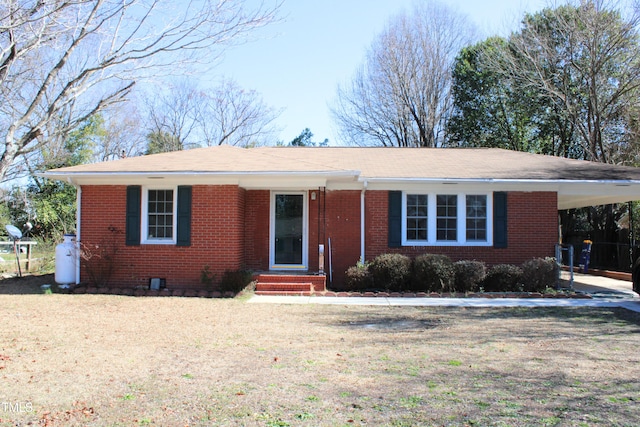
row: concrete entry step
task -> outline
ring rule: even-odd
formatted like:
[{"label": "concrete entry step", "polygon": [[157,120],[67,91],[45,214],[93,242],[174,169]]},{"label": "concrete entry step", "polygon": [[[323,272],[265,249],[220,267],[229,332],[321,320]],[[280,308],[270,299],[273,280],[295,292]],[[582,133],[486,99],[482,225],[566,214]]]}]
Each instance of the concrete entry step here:
[{"label": "concrete entry step", "polygon": [[318,292],[322,292],[326,291],[326,276],[322,275],[286,274],[271,274],[265,273],[256,275],[256,294],[261,295],[310,295]]},{"label": "concrete entry step", "polygon": [[293,291],[260,291],[256,290],[254,295],[267,296],[311,296],[313,292],[307,291],[301,291],[297,292]]},{"label": "concrete entry step", "polygon": [[258,282],[256,286],[256,291],[306,291],[311,292],[313,288],[312,283],[264,283]]}]

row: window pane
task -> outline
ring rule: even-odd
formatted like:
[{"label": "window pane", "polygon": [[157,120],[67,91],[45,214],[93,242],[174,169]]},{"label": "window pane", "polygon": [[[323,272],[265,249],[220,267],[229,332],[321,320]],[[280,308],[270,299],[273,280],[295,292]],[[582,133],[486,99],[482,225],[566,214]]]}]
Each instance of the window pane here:
[{"label": "window pane", "polygon": [[426,195],[414,195],[408,194],[406,197],[406,239],[410,241],[420,240],[425,241],[427,240],[427,210],[428,196]]},{"label": "window pane", "polygon": [[437,200],[436,237],[439,241],[457,241],[457,195],[437,195],[436,200]]},{"label": "window pane", "polygon": [[171,239],[173,235],[173,190],[148,190],[148,237],[152,239]]},{"label": "window pane", "polygon": [[486,241],[487,235],[487,197],[484,195],[467,195],[466,198],[467,212],[466,229],[466,237],[467,241]]}]

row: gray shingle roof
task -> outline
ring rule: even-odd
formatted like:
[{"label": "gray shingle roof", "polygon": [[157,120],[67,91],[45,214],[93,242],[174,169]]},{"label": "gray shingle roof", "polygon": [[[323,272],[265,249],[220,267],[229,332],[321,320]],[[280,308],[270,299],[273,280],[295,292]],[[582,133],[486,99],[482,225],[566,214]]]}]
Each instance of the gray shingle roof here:
[{"label": "gray shingle roof", "polygon": [[226,146],[216,146],[191,150],[128,158],[114,161],[69,167],[52,170],[47,175],[65,175],[143,173],[213,173],[220,174],[267,173],[272,174],[339,173],[359,175],[360,179],[446,179],[479,180],[491,179],[506,180],[570,180],[593,181],[624,180],[640,180],[640,168],[619,166],[490,148],[457,148],[437,149],[419,148],[293,147],[264,147],[249,149]]}]

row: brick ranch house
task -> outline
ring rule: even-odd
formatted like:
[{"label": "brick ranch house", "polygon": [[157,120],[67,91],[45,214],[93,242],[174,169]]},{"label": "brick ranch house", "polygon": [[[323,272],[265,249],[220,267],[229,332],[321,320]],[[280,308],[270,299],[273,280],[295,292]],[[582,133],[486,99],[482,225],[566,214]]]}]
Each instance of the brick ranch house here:
[{"label": "brick ranch house", "polygon": [[[340,289],[346,269],[361,259],[370,260],[382,253],[397,252],[413,256],[425,253],[442,253],[456,259],[479,259],[490,265],[498,263],[520,263],[534,257],[553,256],[558,237],[558,210],[640,199],[640,168],[624,167],[497,149],[351,148],[266,147],[247,149],[228,146],[218,146],[55,169],[45,172],[42,176],[74,184],[78,189],[78,240],[88,246],[111,240],[117,249],[112,282],[120,286],[147,286],[151,278],[164,278],[168,288],[199,288],[205,265],[219,279],[225,270],[249,269],[257,272],[326,274],[329,287]],[[86,269],[78,263],[77,282],[88,281]]]}]

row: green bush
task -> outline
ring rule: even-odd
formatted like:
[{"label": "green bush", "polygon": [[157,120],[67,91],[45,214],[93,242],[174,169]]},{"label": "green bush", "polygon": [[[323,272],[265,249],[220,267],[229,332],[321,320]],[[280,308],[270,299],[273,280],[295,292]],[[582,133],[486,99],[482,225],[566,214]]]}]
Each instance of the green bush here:
[{"label": "green bush", "polygon": [[405,255],[399,254],[382,254],[377,257],[370,263],[369,267],[375,286],[381,288],[387,289],[391,291],[400,291],[405,289],[411,278],[411,259]]},{"label": "green bush", "polygon": [[544,292],[546,288],[556,288],[559,269],[555,259],[556,258],[548,257],[546,258],[535,258],[524,262],[522,266],[523,274],[522,283],[523,281],[523,290],[529,292]]},{"label": "green bush", "polygon": [[367,263],[358,262],[356,265],[348,268],[345,273],[345,282],[346,290],[355,291],[359,291],[371,288],[373,287],[373,279]]},{"label": "green bush", "polygon": [[454,287],[457,292],[474,292],[478,290],[486,274],[486,267],[483,262],[470,260],[462,260],[454,263],[455,278]]},{"label": "green bush", "polygon": [[482,283],[484,290],[488,292],[509,292],[520,291],[520,285],[523,273],[522,269],[517,266],[506,264],[498,264],[489,269]]},{"label": "green bush", "polygon": [[450,292],[454,291],[453,285],[455,277],[455,273],[453,264],[449,257],[445,255],[431,254],[424,254],[415,258],[413,265],[413,272],[411,284],[411,290],[433,292]]},{"label": "green bush", "polygon": [[223,275],[220,284],[220,292],[231,292],[237,294],[250,284],[253,278],[252,272],[245,270],[236,270],[234,271],[226,270]]}]

